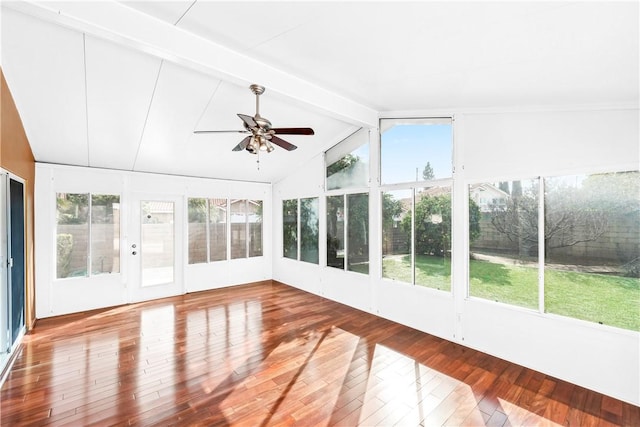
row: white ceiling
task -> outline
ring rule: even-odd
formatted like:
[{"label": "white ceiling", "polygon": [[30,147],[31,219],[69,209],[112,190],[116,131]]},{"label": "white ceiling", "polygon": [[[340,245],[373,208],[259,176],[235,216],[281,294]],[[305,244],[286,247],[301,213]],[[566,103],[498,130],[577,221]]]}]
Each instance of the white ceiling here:
[{"label": "white ceiling", "polygon": [[[168,2],[2,2],[2,67],[19,110],[37,161],[129,170],[265,182],[275,182],[365,124],[375,126],[378,113],[452,111],[479,108],[504,108],[612,105],[639,105],[639,2],[575,2],[449,2],[217,2],[192,0]],[[267,91],[261,98],[261,111],[276,127],[311,126],[317,135],[285,137],[300,148],[289,153],[281,149],[260,157],[259,171],[253,154],[230,151],[244,136],[239,134],[193,135],[194,129],[242,129],[236,113],[254,114],[254,98],[247,86],[251,83],[265,84]]]}]

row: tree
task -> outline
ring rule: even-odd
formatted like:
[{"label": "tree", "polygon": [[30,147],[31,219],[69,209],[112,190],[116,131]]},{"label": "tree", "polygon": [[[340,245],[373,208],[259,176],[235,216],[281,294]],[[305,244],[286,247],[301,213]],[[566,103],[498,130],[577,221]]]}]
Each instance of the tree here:
[{"label": "tree", "polygon": [[326,172],[326,176],[329,177],[339,172],[350,168],[354,166],[360,159],[359,157],[352,154],[348,154],[343,157],[335,162],[327,166]]},{"label": "tree", "polygon": [[318,198],[302,198],[300,202],[300,259],[304,261],[318,262],[319,238],[319,220],[318,216],[319,208],[319,202]]},{"label": "tree", "polygon": [[394,199],[393,195],[389,193],[385,192],[382,198],[382,210],[383,214],[382,216],[383,228],[390,228],[393,224],[394,218],[395,218],[401,215],[403,209],[401,201]]},{"label": "tree", "polygon": [[188,198],[188,219],[189,223],[205,223],[207,218],[207,199],[201,198]]},{"label": "tree", "polygon": [[89,204],[89,194],[60,193],[56,199],[57,209],[57,224],[84,224],[88,222]]},{"label": "tree", "polygon": [[[545,199],[544,240],[547,258],[552,250],[598,240],[606,232],[611,216],[640,211],[638,172],[626,172],[611,174],[597,174],[584,177],[577,176],[574,183],[562,178],[545,180]],[[504,235],[511,241],[516,242],[527,255],[536,254],[538,243],[538,211],[539,197],[537,188],[523,189],[520,181],[514,181],[512,187],[512,195],[505,204],[492,206],[491,221],[496,230]]]},{"label": "tree", "polygon": [[297,223],[298,219],[297,206],[297,199],[292,199],[288,200],[283,200],[283,252],[285,257],[296,259],[297,257]]},{"label": "tree", "polygon": [[505,235],[509,241],[517,243],[520,250],[524,255],[533,255],[537,250],[538,228],[538,194],[537,190],[528,189],[523,195],[521,185],[512,185],[513,196],[508,198],[504,203],[500,204],[496,203],[491,205],[491,223],[498,232]]},{"label": "tree", "polygon": [[369,197],[368,193],[360,193],[356,194],[351,194],[347,195],[347,202],[348,206],[347,213],[347,219],[348,223],[347,230],[348,256],[350,261],[366,259],[368,262],[369,242],[368,234],[369,226]]},{"label": "tree", "polygon": [[422,172],[423,181],[424,180],[431,180],[435,178],[435,175],[432,167],[428,161]]},{"label": "tree", "polygon": [[[451,246],[451,195],[448,193],[434,196],[424,196],[416,201],[414,218],[415,230],[415,253],[424,255],[441,256],[448,256]],[[478,206],[473,200],[469,198],[469,235],[471,242],[480,236],[480,210]],[[407,215],[401,222],[401,226],[406,234],[411,237],[411,216]]]}]

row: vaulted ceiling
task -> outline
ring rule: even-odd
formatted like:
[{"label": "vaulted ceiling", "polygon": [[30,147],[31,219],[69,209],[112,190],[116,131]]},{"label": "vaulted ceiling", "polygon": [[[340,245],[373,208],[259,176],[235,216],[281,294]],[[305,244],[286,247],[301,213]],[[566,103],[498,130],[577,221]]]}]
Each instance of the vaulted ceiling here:
[{"label": "vaulted ceiling", "polygon": [[[376,126],[378,114],[448,113],[466,109],[616,105],[637,107],[639,100],[639,2],[363,2],[230,2],[191,0],[128,2],[2,2],[2,66],[37,161],[127,170],[274,183],[362,126]],[[239,134],[193,135],[195,129],[243,129],[236,113],[254,115],[255,99],[247,87],[255,82],[268,88],[261,100],[261,113],[277,127],[309,126],[315,130],[315,136],[285,136],[300,148],[260,155],[260,169],[253,154],[230,151],[244,136]]]}]

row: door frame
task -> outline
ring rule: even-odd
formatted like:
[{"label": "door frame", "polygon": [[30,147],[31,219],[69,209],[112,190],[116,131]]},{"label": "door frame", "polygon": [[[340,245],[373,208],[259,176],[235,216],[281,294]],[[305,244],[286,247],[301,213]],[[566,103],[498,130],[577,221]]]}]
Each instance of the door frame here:
[{"label": "door frame", "polygon": [[[185,294],[186,290],[184,280],[184,196],[171,194],[140,192],[131,192],[129,199],[129,209],[126,245],[123,249],[123,254],[126,254],[128,266],[128,302],[139,302]],[[174,279],[172,283],[143,287],[141,283],[142,279],[142,266],[141,262],[143,253],[142,242],[141,205],[142,201],[165,201],[174,203],[173,229],[174,233],[173,253],[174,263]]]},{"label": "door frame", "polygon": [[[5,368],[5,364],[10,363],[11,357],[19,345],[26,331],[26,280],[27,276],[26,265],[26,180],[0,168],[2,190],[0,194],[0,226],[2,233],[0,256],[0,262],[2,266],[0,273],[2,277],[0,281],[0,304],[2,304],[0,326],[2,337],[0,337],[0,373]],[[22,240],[22,308],[22,324],[14,335],[15,325],[13,325],[14,312],[13,301],[13,282],[12,273],[13,269],[19,267],[15,265],[14,255],[12,250],[13,242],[16,238]],[[22,236],[14,236],[11,230],[13,220],[11,200],[11,181],[15,181],[21,185],[22,192],[21,196],[22,202]],[[0,378],[1,385],[4,378]]]}]

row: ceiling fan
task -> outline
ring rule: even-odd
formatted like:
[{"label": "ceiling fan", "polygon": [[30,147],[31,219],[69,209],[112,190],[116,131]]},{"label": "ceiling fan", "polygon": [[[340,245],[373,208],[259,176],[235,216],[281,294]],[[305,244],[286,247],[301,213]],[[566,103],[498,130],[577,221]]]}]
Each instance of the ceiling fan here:
[{"label": "ceiling fan", "polygon": [[253,154],[258,154],[259,151],[263,151],[270,152],[274,150],[273,143],[288,151],[296,150],[296,146],[275,135],[314,135],[313,129],[309,128],[273,128],[270,121],[259,114],[259,96],[264,93],[265,87],[253,83],[249,88],[256,96],[256,112],[254,116],[242,114],[237,114],[242,121],[244,126],[244,130],[195,130],[194,134],[219,133],[234,133],[251,134],[245,138],[231,151],[240,151],[245,150]]}]

